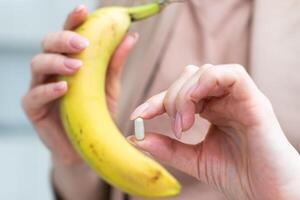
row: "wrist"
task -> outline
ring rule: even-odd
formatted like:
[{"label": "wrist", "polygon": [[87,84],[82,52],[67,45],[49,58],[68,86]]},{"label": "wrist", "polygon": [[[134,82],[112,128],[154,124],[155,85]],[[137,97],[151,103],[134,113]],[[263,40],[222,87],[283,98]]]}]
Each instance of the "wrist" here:
[{"label": "wrist", "polygon": [[96,173],[84,162],[79,162],[75,164],[67,164],[59,162],[53,162],[52,181],[55,194],[63,199],[81,200],[82,199],[93,199],[91,200],[101,199],[101,194],[104,192],[100,190],[103,183]]},{"label": "wrist", "polygon": [[87,170],[87,165],[84,161],[80,160],[63,160],[56,157],[52,157],[52,166],[54,170],[61,170],[76,171],[78,170],[83,171]]},{"label": "wrist", "polygon": [[59,167],[70,168],[83,165],[85,163],[81,158],[75,151],[74,153],[72,153],[64,155],[56,155],[52,154],[51,157],[53,166],[56,167],[56,166]]}]

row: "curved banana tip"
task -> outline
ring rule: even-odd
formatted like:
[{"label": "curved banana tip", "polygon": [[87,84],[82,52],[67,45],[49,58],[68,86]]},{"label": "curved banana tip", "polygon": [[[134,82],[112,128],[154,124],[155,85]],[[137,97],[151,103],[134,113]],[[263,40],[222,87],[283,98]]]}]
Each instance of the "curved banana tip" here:
[{"label": "curved banana tip", "polygon": [[169,186],[168,189],[166,189],[164,193],[161,193],[159,197],[172,197],[176,196],[180,194],[182,188],[181,185],[175,177],[172,177],[171,182],[169,182]]},{"label": "curved banana tip", "polygon": [[170,191],[170,196],[177,196],[181,191],[181,186],[177,181],[177,183],[172,191]]},{"label": "curved banana tip", "polygon": [[171,188],[165,193],[161,196],[158,197],[173,197],[179,195],[181,191],[181,186],[176,180],[176,182],[172,188]]}]

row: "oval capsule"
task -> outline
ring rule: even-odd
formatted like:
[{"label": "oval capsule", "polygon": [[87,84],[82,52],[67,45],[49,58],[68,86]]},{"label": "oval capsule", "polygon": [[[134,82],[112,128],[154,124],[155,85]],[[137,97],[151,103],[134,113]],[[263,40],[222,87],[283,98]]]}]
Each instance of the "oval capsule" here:
[{"label": "oval capsule", "polygon": [[135,136],[137,140],[143,140],[145,135],[144,132],[144,123],[142,118],[137,118],[137,120],[136,118],[134,122],[135,132]]}]

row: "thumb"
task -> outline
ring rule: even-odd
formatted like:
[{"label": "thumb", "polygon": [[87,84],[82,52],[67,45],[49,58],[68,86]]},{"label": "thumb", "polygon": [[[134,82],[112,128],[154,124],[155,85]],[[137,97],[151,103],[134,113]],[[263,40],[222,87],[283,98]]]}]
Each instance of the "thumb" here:
[{"label": "thumb", "polygon": [[144,140],[136,140],[135,136],[130,136],[127,138],[129,142],[137,148],[148,153],[155,159],[165,164],[175,168],[194,177],[198,177],[198,163],[197,159],[198,155],[197,150],[194,145],[185,144],[173,139],[163,135],[159,134],[151,133],[146,133]]}]

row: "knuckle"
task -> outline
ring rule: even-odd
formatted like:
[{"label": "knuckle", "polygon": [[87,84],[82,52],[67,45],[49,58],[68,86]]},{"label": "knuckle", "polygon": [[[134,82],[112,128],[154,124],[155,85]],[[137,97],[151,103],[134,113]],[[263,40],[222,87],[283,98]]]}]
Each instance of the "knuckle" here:
[{"label": "knuckle", "polygon": [[64,49],[69,49],[70,47],[69,42],[71,39],[71,37],[75,34],[71,31],[64,31],[60,32],[58,37],[59,39],[58,38],[59,43],[58,41],[59,45],[58,43],[59,48]]},{"label": "knuckle", "polygon": [[211,78],[217,78],[217,72],[218,74],[217,68],[209,68],[203,73],[207,74],[205,75]]},{"label": "knuckle", "polygon": [[69,31],[62,31],[58,33],[58,38],[61,40],[59,41],[64,41],[68,39],[69,35]]},{"label": "knuckle", "polygon": [[49,64],[48,67],[53,69],[54,70],[60,66],[63,66],[62,60],[60,56],[54,55],[53,56],[49,56],[48,59]]},{"label": "knuckle", "polygon": [[185,66],[183,73],[184,72],[194,72],[200,69],[199,68],[199,67],[195,65],[189,65]]},{"label": "knuckle", "polygon": [[50,37],[51,38],[53,34],[54,33],[47,33],[43,38],[41,41],[41,44],[40,44],[42,48],[42,49],[47,50],[47,45],[48,47],[47,43]]},{"label": "knuckle", "polygon": [[30,63],[31,71],[34,72],[36,71],[36,68],[39,58],[40,60],[41,54],[36,54],[38,55],[33,56],[33,58],[32,58]]},{"label": "knuckle", "polygon": [[239,64],[233,64],[232,67],[238,72],[242,73],[246,72],[246,71],[244,67],[245,66],[243,66]]},{"label": "knuckle", "polygon": [[209,68],[213,66],[212,64],[205,64],[200,68],[205,68],[203,69]]},{"label": "knuckle", "polygon": [[42,86],[41,95],[45,97],[49,96],[51,92],[50,93],[51,89],[50,91],[51,85],[47,85],[43,87]]},{"label": "knuckle", "polygon": [[67,44],[66,46],[67,41],[67,37],[65,31],[61,32],[59,32],[57,36],[56,42],[55,46],[56,45],[58,49],[62,50],[66,48]]}]

